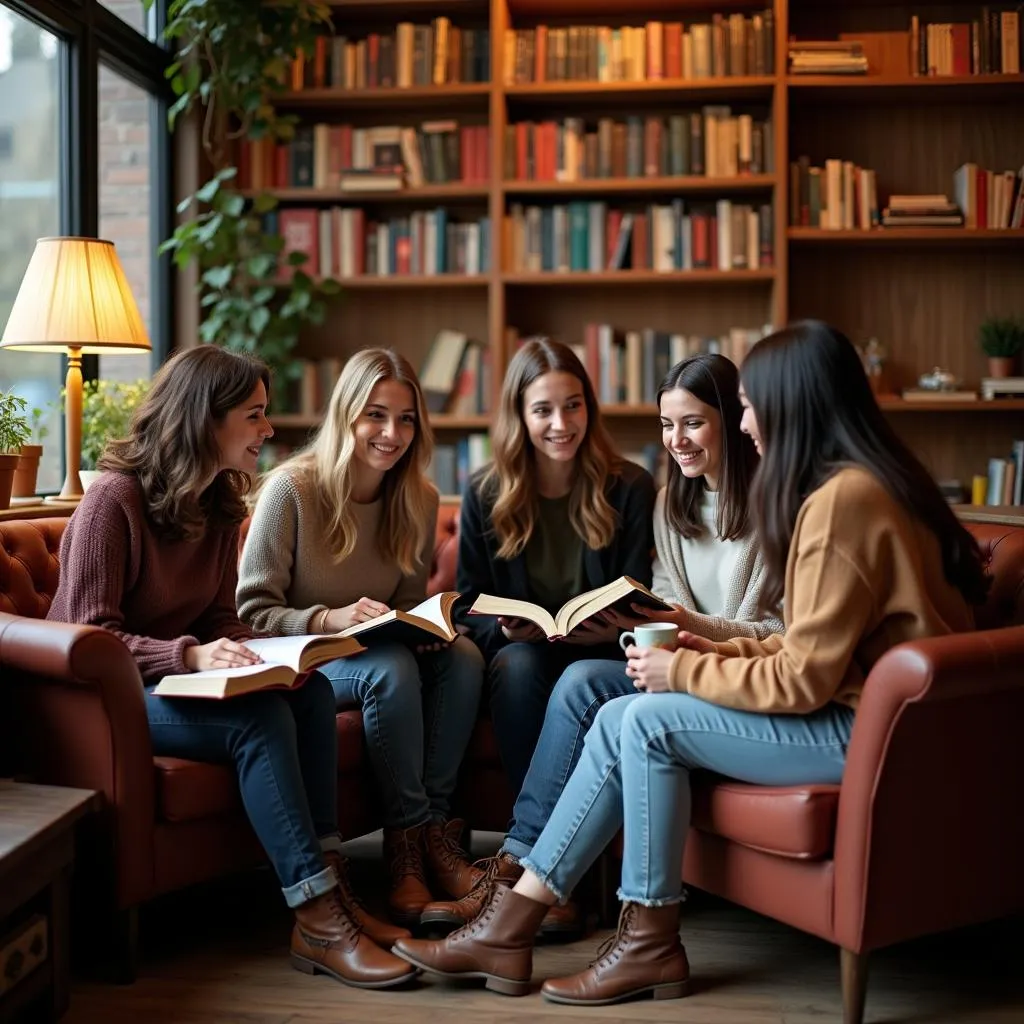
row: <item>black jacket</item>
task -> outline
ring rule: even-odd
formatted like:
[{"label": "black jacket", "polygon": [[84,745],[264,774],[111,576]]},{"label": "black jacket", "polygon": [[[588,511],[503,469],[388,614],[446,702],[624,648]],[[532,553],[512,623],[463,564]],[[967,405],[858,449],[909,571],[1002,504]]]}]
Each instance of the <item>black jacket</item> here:
[{"label": "black jacket", "polygon": [[[464,495],[461,507],[457,576],[457,588],[461,596],[454,609],[455,620],[474,641],[489,661],[507,641],[495,617],[466,614],[480,592],[522,600],[532,600],[523,553],[510,560],[497,558],[498,543],[490,523],[494,496],[481,494],[481,481],[485,470],[480,470],[472,477]],[[653,535],[653,513],[656,491],[652,477],[647,471],[630,462],[623,462],[620,474],[610,477],[604,493],[618,516],[618,526],[610,544],[599,551],[584,547],[582,576],[586,590],[602,586],[626,574],[649,587],[652,581]]]}]

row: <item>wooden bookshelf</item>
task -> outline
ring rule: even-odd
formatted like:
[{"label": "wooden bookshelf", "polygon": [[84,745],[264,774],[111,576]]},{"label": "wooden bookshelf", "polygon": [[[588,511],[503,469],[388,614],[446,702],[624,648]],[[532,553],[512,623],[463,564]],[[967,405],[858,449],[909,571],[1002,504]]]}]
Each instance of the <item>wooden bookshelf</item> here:
[{"label": "wooden bookshelf", "polygon": [[[397,206],[485,207],[491,223],[490,270],[477,276],[364,276],[345,280],[324,324],[305,333],[299,353],[312,359],[343,356],[367,344],[395,345],[420,367],[437,330],[448,326],[487,344],[496,392],[509,357],[509,327],[579,343],[585,322],[716,337],[730,328],[816,316],[834,323],[859,343],[876,336],[887,350],[887,384],[897,393],[935,365],[949,369],[971,389],[987,371],[975,339],[985,316],[1024,315],[1024,231],[917,228],[835,231],[789,226],[789,163],[805,153],[816,166],[835,157],[877,170],[880,202],[892,193],[953,192],[953,171],[967,160],[988,168],[1020,168],[1024,159],[1024,75],[914,77],[903,67],[873,66],[866,76],[800,76],[787,73],[787,39],[837,38],[838,33],[905,31],[919,6],[864,0],[439,0],[340,0],[331,4],[337,32],[368,24],[379,30],[402,19],[422,24],[443,13],[465,27],[490,27],[491,82],[362,90],[308,89],[284,94],[281,107],[309,121],[413,125],[429,118],[490,125],[490,177],[484,184],[453,184],[366,194],[304,189],[272,189],[284,204],[363,205],[371,212]],[[531,273],[506,268],[502,223],[511,206],[597,201],[633,210],[679,197],[699,205],[726,198],[749,203],[773,202],[774,251],[771,265],[756,270],[634,271]],[[583,116],[590,128],[599,116],[626,117],[700,110],[705,104],[730,105],[734,112],[772,117],[772,173],[734,177],[672,176],[584,179],[568,182],[506,179],[506,125]],[[642,25],[649,21],[708,22],[713,12],[752,14],[771,6],[774,19],[774,74],[614,82],[562,81],[506,85],[503,42],[506,29],[554,25]],[[969,480],[1024,433],[1024,400],[913,403],[887,395],[880,403],[896,429],[939,478]],[[655,406],[643,404],[605,407],[616,438],[626,452],[660,440]],[[489,429],[490,417],[431,417],[432,425],[450,436]],[[926,10],[930,20],[969,21],[982,5],[954,0]],[[309,429],[320,418],[282,415],[272,421],[283,434]]]}]

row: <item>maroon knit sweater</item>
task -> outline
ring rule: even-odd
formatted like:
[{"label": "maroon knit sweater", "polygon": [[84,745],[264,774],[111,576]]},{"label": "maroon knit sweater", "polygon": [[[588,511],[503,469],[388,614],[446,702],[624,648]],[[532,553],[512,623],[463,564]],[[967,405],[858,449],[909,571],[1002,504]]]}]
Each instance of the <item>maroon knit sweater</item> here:
[{"label": "maroon knit sweater", "polygon": [[47,617],[51,620],[105,627],[120,637],[135,657],[143,680],[155,680],[167,674],[189,671],[182,660],[185,647],[225,637],[237,640],[250,639],[254,633],[238,621],[235,604],[238,529],[210,530],[200,541],[167,541],[155,533],[144,509],[140,485],[133,474],[106,472],[93,483],[69,521],[61,541],[59,584]]}]

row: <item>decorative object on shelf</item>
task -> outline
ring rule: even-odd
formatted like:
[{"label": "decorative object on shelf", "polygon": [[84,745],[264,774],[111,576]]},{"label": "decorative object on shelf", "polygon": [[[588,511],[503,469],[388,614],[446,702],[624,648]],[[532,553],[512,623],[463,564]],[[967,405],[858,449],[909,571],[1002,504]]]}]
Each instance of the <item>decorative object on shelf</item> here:
[{"label": "decorative object on shelf", "polygon": [[[169,127],[198,106],[202,111],[202,147],[213,176],[178,205],[178,214],[188,214],[160,249],[171,253],[179,269],[195,264],[199,273],[197,288],[202,314],[200,337],[238,351],[256,352],[280,375],[293,380],[301,370],[292,355],[302,325],[322,323],[326,312],[323,299],[340,291],[336,281],[315,279],[302,268],[308,257],[302,252],[284,252],[284,239],[265,227],[264,217],[276,209],[277,198],[262,192],[249,204],[235,186],[234,149],[239,140],[285,142],[294,138],[296,117],[278,114],[273,101],[286,90],[291,63],[300,52],[314,53],[317,38],[331,31],[331,7],[321,0],[276,0],[272,4],[247,0],[171,0],[164,36],[178,45],[178,57],[166,71],[177,99],[168,112]],[[142,0],[148,9],[154,0]]]},{"label": "decorative object on shelf", "polygon": [[9,391],[0,393],[0,510],[9,508],[14,477],[19,461],[21,448],[28,440],[31,435],[27,417],[27,404],[24,399]]},{"label": "decorative object on shelf", "polygon": [[1002,397],[1012,397],[1019,398],[1024,397],[1024,377],[1004,377],[998,378],[992,377],[982,378],[981,385],[982,398],[990,401]]},{"label": "decorative object on shelf", "polygon": [[957,391],[961,381],[949,370],[936,366],[930,371],[920,376],[918,380],[918,386],[921,390],[933,392],[948,392]]},{"label": "decorative object on shelf", "polygon": [[993,317],[985,320],[980,326],[980,345],[983,352],[988,358],[989,377],[996,378],[1013,377],[1017,357],[1024,345],[1024,322],[1014,317],[999,318]]},{"label": "decorative object on shelf", "polygon": [[88,238],[56,237],[38,239],[0,342],[0,348],[67,354],[68,364],[65,387],[66,477],[57,502],[79,502],[83,492],[79,475],[82,431],[82,356],[116,351],[122,354],[150,354],[150,342],[113,242]]},{"label": "decorative object on shelf", "polygon": [[887,351],[876,338],[872,337],[863,345],[859,347],[860,356],[873,393],[877,396],[886,393],[885,366]]},{"label": "decorative object on shelf", "polygon": [[83,490],[87,489],[89,483],[95,478],[97,462],[109,440],[127,436],[132,416],[149,389],[150,383],[146,378],[131,382],[96,380],[86,382],[83,387],[83,417],[81,455]]},{"label": "decorative object on shelf", "polygon": [[34,408],[29,411],[27,416],[30,429],[30,442],[21,445],[18,464],[14,476],[11,498],[28,498],[35,496],[39,467],[43,452],[43,442],[48,435],[48,428],[45,424],[46,409]]}]

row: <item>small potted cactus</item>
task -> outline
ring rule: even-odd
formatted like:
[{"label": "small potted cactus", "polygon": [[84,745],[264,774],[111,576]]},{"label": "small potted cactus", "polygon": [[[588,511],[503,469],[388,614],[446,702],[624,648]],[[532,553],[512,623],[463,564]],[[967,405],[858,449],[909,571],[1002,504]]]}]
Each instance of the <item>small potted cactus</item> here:
[{"label": "small potted cactus", "polygon": [[30,442],[22,444],[18,463],[13,482],[12,497],[19,498],[33,497],[36,493],[39,467],[43,452],[43,442],[48,435],[48,427],[46,423],[47,411],[39,408],[32,408],[26,416],[30,430]]},{"label": "small potted cactus", "polygon": [[995,378],[1005,378],[1014,376],[1018,354],[1024,346],[1024,322],[1016,318],[988,318],[982,324],[980,330],[980,347],[988,359],[988,376]]}]

